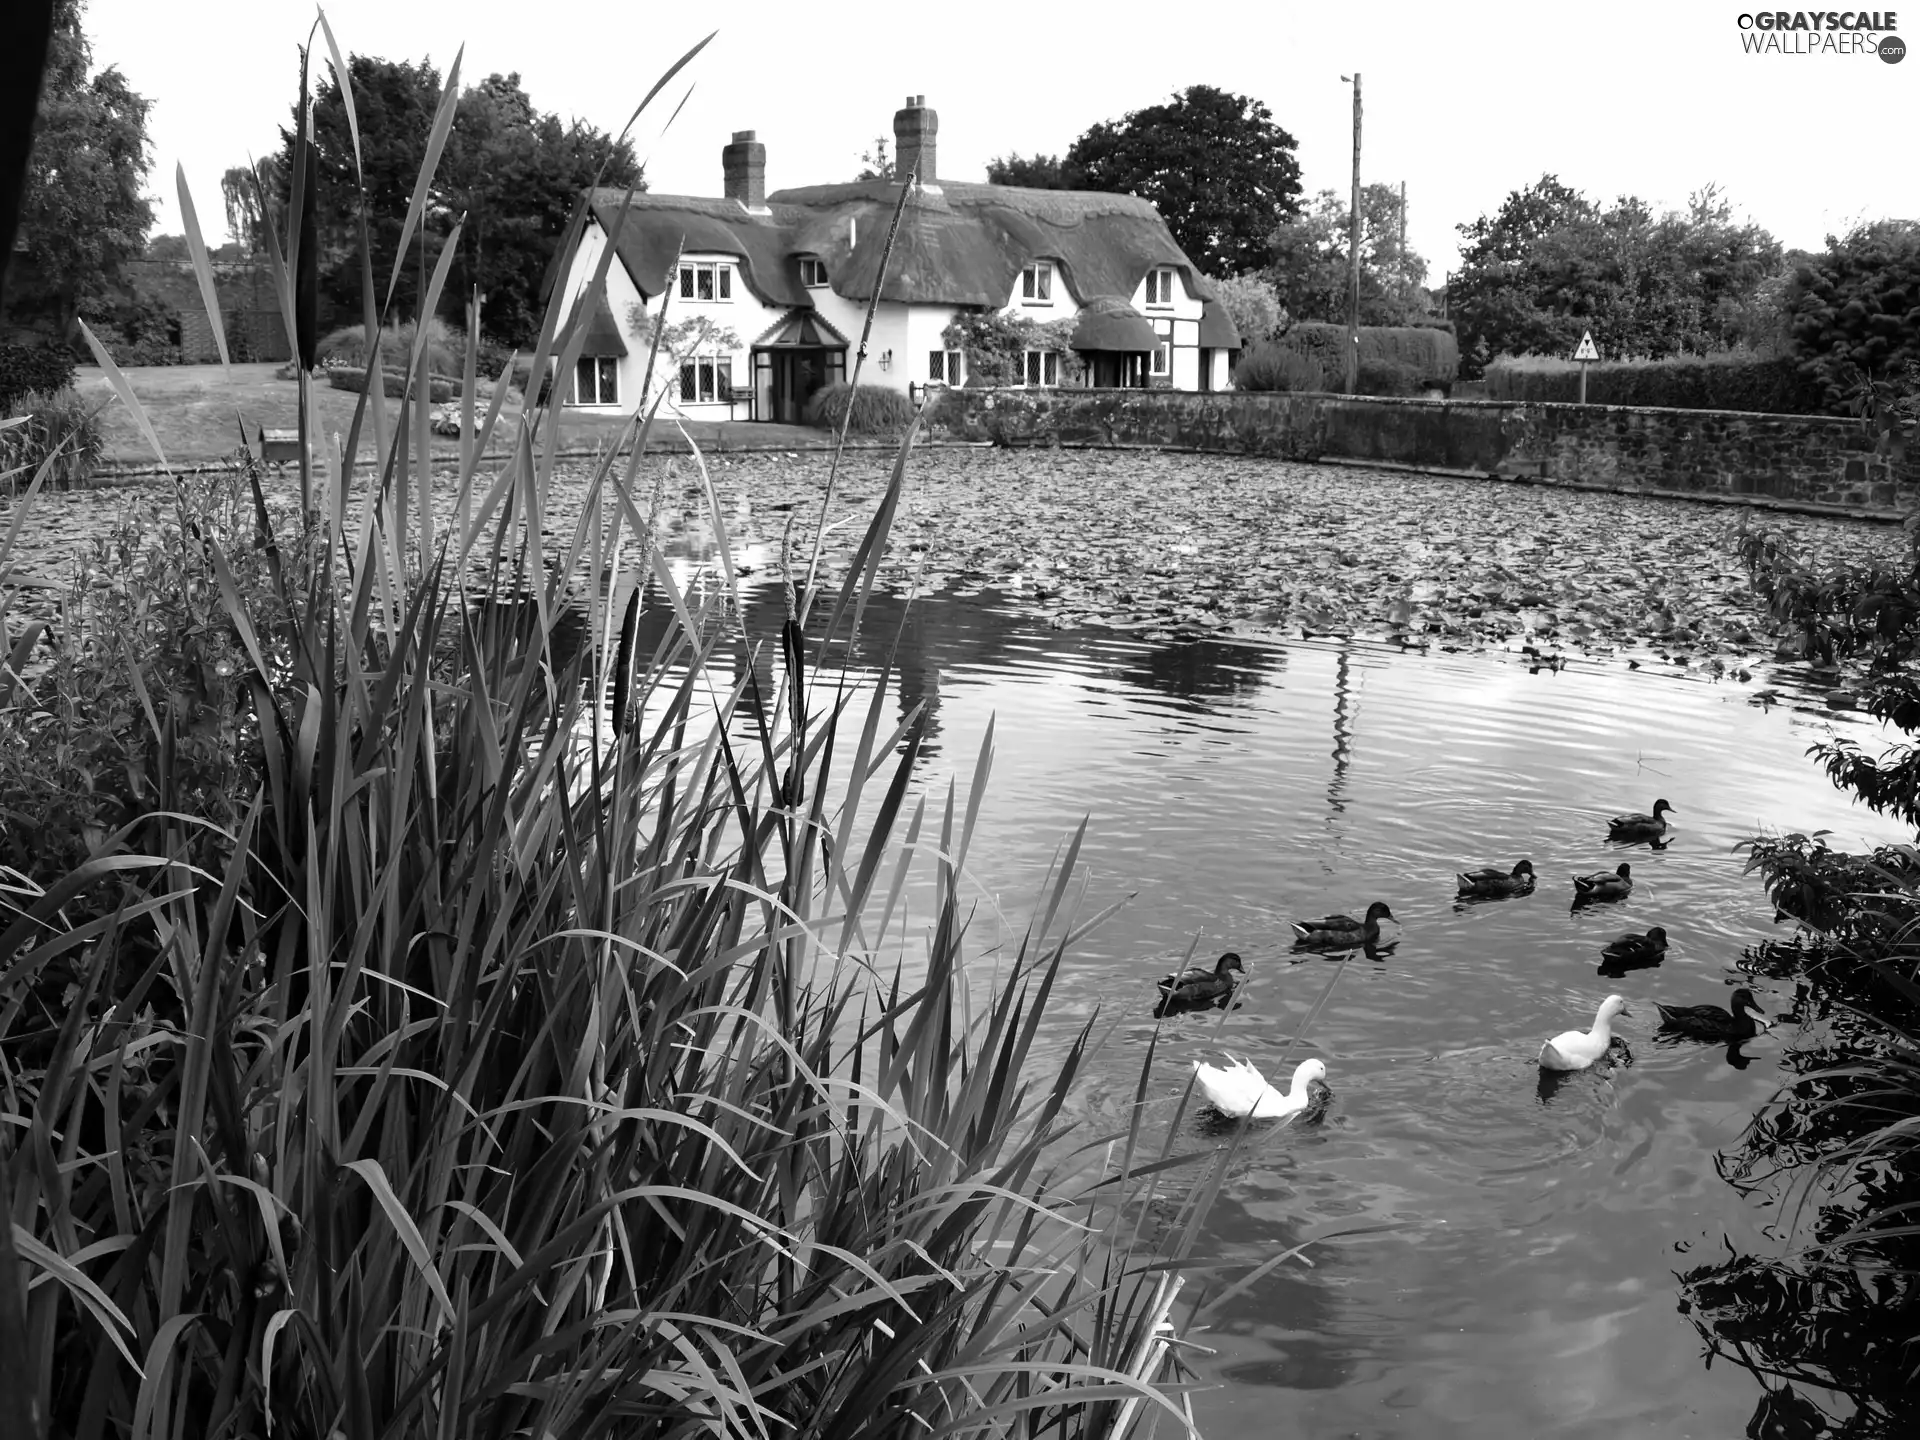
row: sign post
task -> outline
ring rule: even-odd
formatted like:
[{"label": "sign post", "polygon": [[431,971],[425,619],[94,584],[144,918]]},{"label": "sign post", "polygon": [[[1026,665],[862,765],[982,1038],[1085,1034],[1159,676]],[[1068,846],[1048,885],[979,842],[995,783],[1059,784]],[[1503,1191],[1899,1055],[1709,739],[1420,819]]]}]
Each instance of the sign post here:
[{"label": "sign post", "polygon": [[1584,332],[1581,340],[1576,348],[1573,358],[1580,362],[1579,404],[1587,404],[1587,383],[1588,363],[1600,359],[1589,329]]}]

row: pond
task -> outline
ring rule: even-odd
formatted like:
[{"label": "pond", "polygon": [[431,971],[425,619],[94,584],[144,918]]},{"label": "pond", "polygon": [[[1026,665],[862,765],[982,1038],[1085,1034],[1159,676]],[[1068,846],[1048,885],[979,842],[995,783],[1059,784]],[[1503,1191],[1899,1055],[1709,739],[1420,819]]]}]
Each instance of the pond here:
[{"label": "pond", "polygon": [[[877,647],[899,633],[899,707],[926,703],[931,723],[918,779],[931,793],[966,784],[988,722],[997,717],[996,763],[971,852],[974,955],[1020,934],[1049,860],[1084,815],[1088,911],[1131,893],[1131,902],[1070,952],[1050,1021],[1063,1041],[1096,1007],[1107,1035],[1080,1097],[1091,1123],[1121,1126],[1155,1025],[1155,982],[1195,943],[1199,960],[1238,950],[1250,977],[1238,1009],[1179,1017],[1161,1025],[1152,1097],[1167,1117],[1195,1059],[1242,1055],[1282,1082],[1294,1059],[1323,1058],[1334,1097],[1324,1122],[1255,1136],[1211,1214],[1207,1249],[1248,1264],[1338,1231],[1230,1301],[1191,1359],[1207,1388],[1193,1402],[1207,1440],[1298,1434],[1381,1437],[1742,1434],[1759,1392],[1744,1370],[1702,1367],[1698,1337],[1678,1309],[1674,1273],[1733,1247],[1772,1254],[1776,1215],[1720,1180],[1713,1161],[1782,1081],[1779,1031],[1744,1046],[1654,1043],[1655,1001],[1726,1004],[1731,984],[1751,984],[1768,1013],[1792,1016],[1792,987],[1741,974],[1742,948],[1785,932],[1735,846],[1761,829],[1832,829],[1844,849],[1902,836],[1834,791],[1803,750],[1833,727],[1868,734],[1774,671],[1784,703],[1755,704],[1756,687],[1610,662],[1533,667],[1516,653],[1421,653],[1371,642],[1162,642],[1051,626],[1028,607],[989,592],[901,601],[877,596],[865,629]],[[1535,1057],[1545,1036],[1586,1024],[1609,991],[1628,996],[1630,1063],[1542,1087]],[[1402,929],[1391,955],[1336,964],[1290,954],[1290,919],[1365,908],[1387,899]],[[1458,907],[1455,871],[1525,858],[1541,875],[1535,895]],[[1657,923],[1672,936],[1665,964],[1610,980],[1597,974],[1601,944]],[[1677,807],[1666,847],[1609,845],[1605,818],[1662,797]],[[1570,877],[1625,860],[1638,882],[1626,901],[1572,911]],[[749,632],[773,635],[783,606],[771,586],[749,592]],[[1285,1065],[1288,1044],[1337,972],[1332,998]]]}]

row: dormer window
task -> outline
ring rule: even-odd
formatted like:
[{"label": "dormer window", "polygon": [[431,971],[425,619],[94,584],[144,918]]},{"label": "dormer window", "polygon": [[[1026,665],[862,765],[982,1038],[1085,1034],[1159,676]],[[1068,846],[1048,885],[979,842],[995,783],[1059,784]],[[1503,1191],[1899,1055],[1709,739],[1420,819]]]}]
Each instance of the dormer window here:
[{"label": "dormer window", "polygon": [[1054,265],[1050,262],[1037,262],[1025,267],[1022,272],[1021,291],[1022,304],[1030,305],[1051,305]]},{"label": "dormer window", "polygon": [[1174,270],[1170,268],[1159,268],[1149,271],[1146,277],[1145,303],[1149,307],[1171,307],[1174,300]]},{"label": "dormer window", "polygon": [[679,299],[691,301],[731,301],[731,264],[718,262],[684,262],[679,267]]},{"label": "dormer window", "polygon": [[800,280],[803,286],[809,289],[826,287],[828,283],[827,269],[824,262],[816,257],[804,256],[799,259]]}]

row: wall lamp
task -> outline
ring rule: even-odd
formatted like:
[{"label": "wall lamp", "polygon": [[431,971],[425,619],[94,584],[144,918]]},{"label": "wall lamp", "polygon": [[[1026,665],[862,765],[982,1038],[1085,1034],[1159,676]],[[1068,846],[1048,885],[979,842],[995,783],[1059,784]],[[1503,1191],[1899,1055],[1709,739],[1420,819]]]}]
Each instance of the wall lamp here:
[{"label": "wall lamp", "polygon": [[887,349],[880,354],[878,362],[880,367],[883,371],[890,370],[893,357],[893,353],[891,349]]}]

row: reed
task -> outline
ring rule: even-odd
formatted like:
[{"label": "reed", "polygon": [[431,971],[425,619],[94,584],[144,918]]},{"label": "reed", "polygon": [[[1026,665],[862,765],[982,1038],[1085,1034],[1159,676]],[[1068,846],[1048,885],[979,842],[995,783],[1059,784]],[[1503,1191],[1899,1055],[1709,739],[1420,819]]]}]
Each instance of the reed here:
[{"label": "reed", "polygon": [[[390,425],[377,387],[301,476],[296,518],[274,517],[257,463],[242,476],[254,511],[246,582],[220,533],[195,532],[243,688],[230,824],[190,805],[170,764],[179,721],[174,696],[141,692],[148,803],[67,874],[0,878],[0,1394],[29,1408],[25,1433],[82,1437],[883,1436],[1113,1434],[1123,1401],[1187,1429],[1177,1398],[1151,1374],[1170,1254],[1189,1255],[1230,1153],[1179,1154],[1180,1113],[1157,1142],[1147,1132],[1151,1049],[1122,1133],[1078,1135],[1066,1104],[1096,1042],[1091,1020],[1063,1042],[1043,1026],[1063,963],[1087,928],[1076,831],[1043,882],[1021,941],[986,970],[967,951],[964,867],[993,756],[984,743],[963,813],[913,791],[925,715],[885,723],[893,681],[827,658],[842,620],[857,629],[908,474],[912,427],[823,631],[789,620],[774,695],[730,671],[739,615],[732,580],[683,592],[658,553],[635,480],[653,412],[593,467],[581,522],[555,546],[542,537],[557,456],[558,394],[518,430],[510,456],[481,471],[503,386],[453,475],[434,475],[419,408],[404,397]],[[543,324],[532,368],[570,367],[605,272]],[[291,331],[304,313],[299,215],[271,255]],[[936,879],[924,946],[906,954],[904,893],[917,865]],[[637,624],[642,580],[672,617],[651,654],[638,653]],[[1170,1189],[1178,1220],[1159,1244],[1142,1235]],[[577,588],[589,607],[583,637],[567,640],[566,601]],[[367,268],[367,334],[387,323]],[[372,413],[372,466],[359,466],[361,418]],[[139,412],[124,378],[95,344],[111,384]],[[407,363],[423,382],[430,357],[417,337]],[[428,153],[437,155],[453,110],[443,104]]]}]

